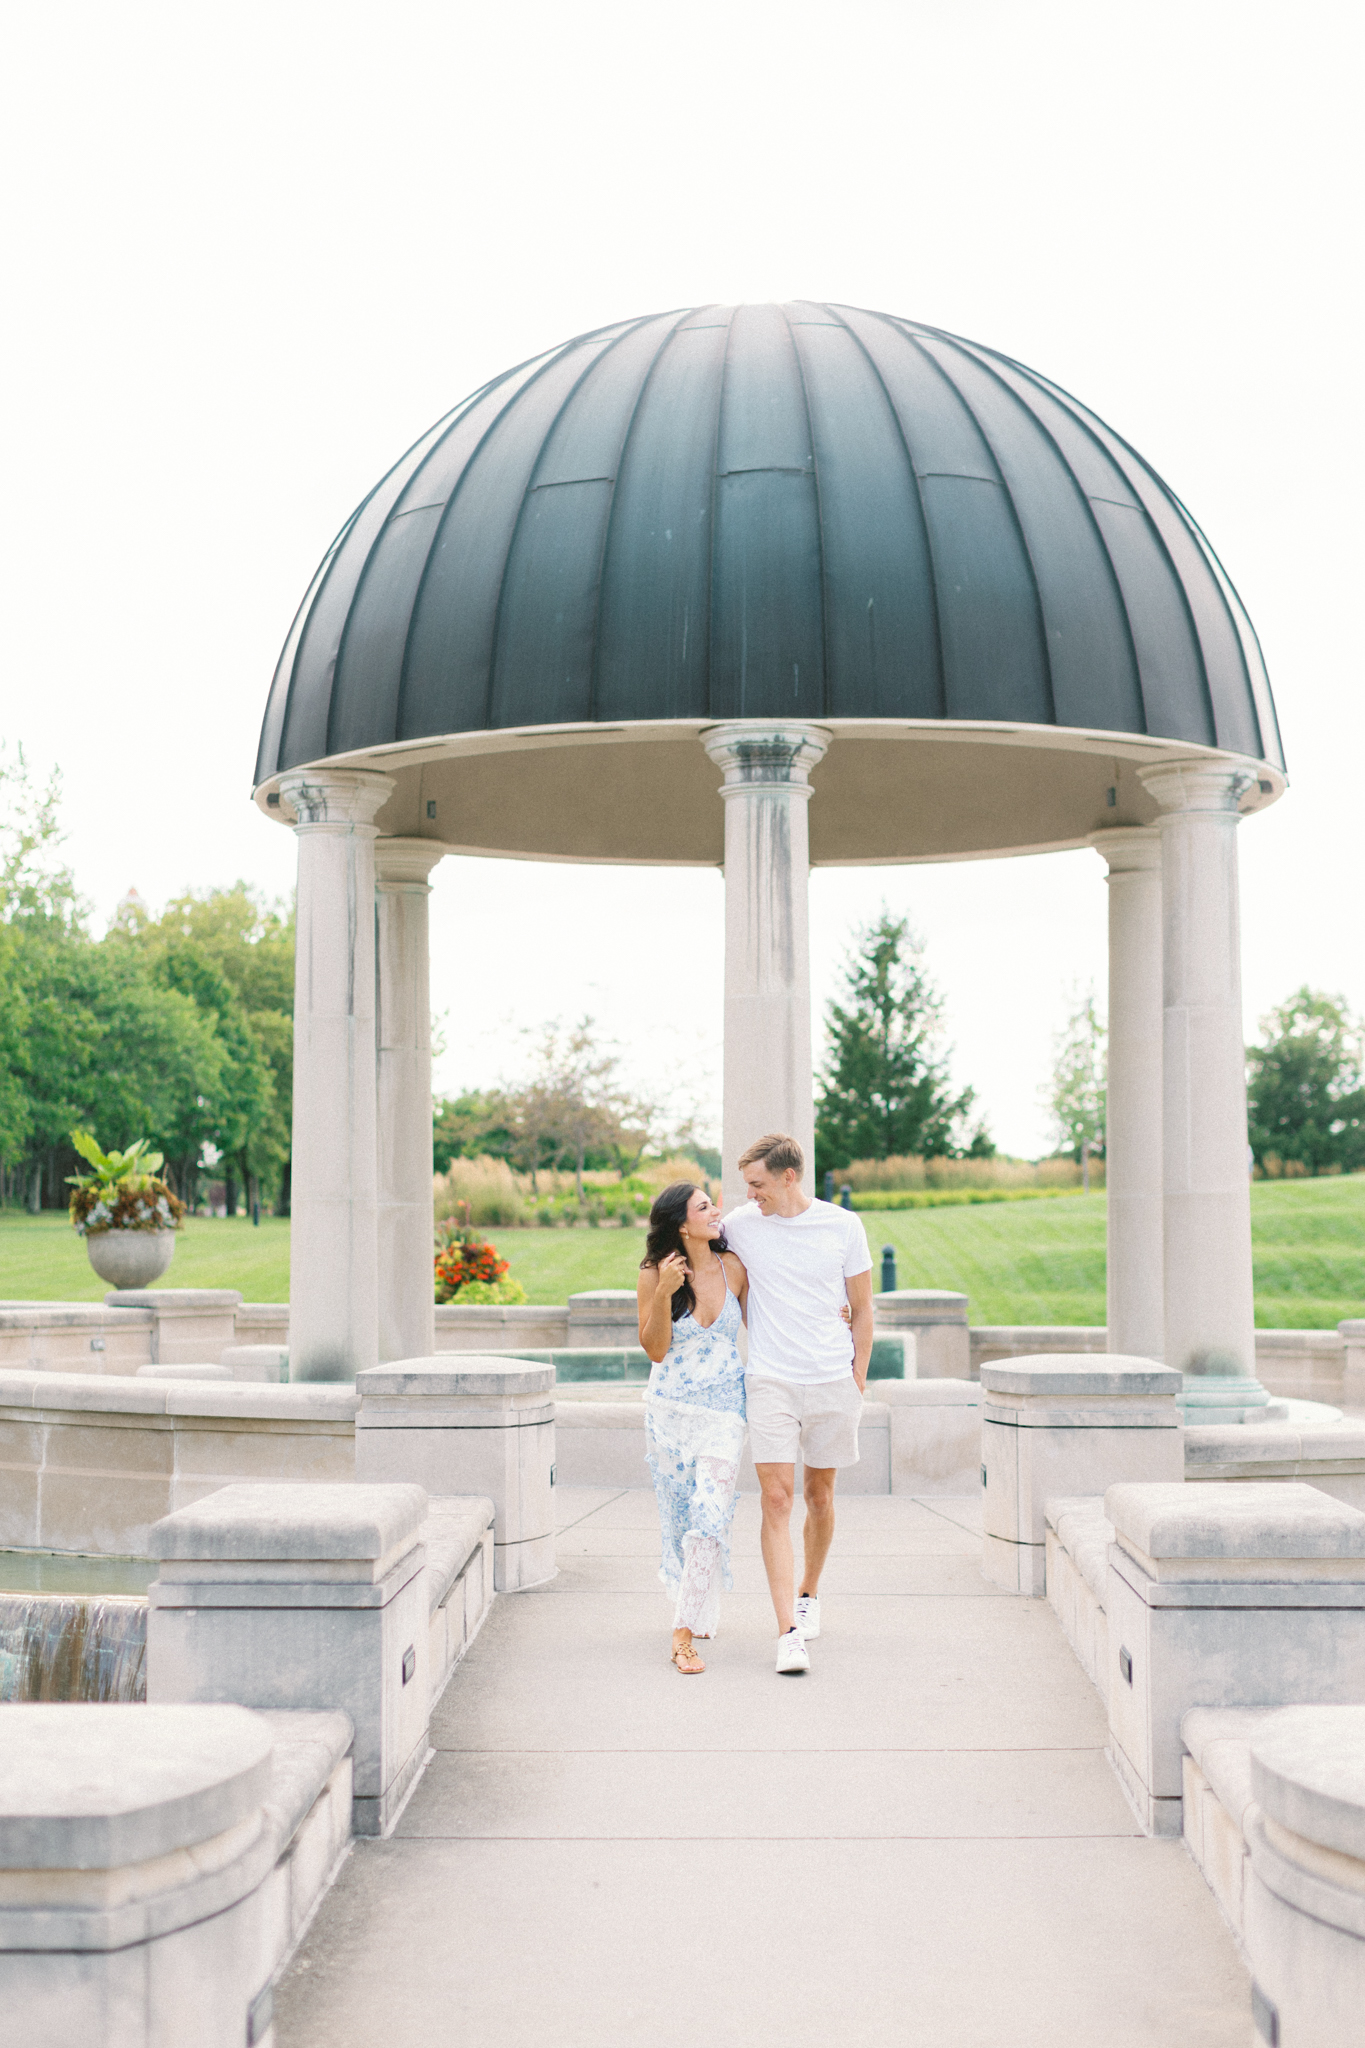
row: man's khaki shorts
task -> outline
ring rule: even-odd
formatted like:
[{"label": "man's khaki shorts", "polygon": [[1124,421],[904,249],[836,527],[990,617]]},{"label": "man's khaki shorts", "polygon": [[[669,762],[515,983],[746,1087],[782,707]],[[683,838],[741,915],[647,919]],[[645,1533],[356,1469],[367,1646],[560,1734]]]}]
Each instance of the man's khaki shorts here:
[{"label": "man's khaki shorts", "polygon": [[851,1372],[832,1383],[795,1383],[750,1373],[745,1375],[746,1403],[751,1453],[755,1463],[795,1464],[799,1458],[808,1467],[825,1470],[859,1463],[858,1428],[864,1399]]}]

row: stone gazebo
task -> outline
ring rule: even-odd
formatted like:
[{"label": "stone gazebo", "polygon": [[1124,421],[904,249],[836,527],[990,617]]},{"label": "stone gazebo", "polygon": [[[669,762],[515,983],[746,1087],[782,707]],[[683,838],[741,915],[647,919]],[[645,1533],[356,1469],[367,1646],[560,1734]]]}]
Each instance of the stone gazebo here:
[{"label": "stone gazebo", "polygon": [[254,799],[299,838],[290,1350],[293,1378],[347,1378],[376,1361],[433,1351],[427,878],[446,852],[561,860],[723,866],[726,885],[724,1148],[728,1177],[744,1140],[773,1126],[813,1135],[807,884],[808,866],[940,861],[1095,846],[1110,882],[1109,1345],[1197,1375],[1191,1394],[1232,1411],[1266,1397],[1255,1384],[1235,826],[1286,786],[1273,702],[1253,628],[1211,548],[1175,496],[1115,432],[1047,379],[984,347],[906,320],[846,307],[800,303],[693,309],[622,322],[570,341],[490,382],[432,428],[361,503],[324,559],[285,643],[263,723]]}]

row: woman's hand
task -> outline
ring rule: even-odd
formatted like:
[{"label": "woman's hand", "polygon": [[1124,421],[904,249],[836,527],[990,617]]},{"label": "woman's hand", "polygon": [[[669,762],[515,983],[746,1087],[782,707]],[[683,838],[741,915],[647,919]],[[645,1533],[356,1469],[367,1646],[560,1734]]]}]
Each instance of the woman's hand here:
[{"label": "woman's hand", "polygon": [[851,1307],[846,1299],[840,1310],[840,1316],[846,1325],[851,1327],[852,1315]]},{"label": "woman's hand", "polygon": [[670,1299],[690,1276],[690,1270],[682,1254],[674,1252],[667,1255],[660,1263],[657,1269],[659,1288],[664,1297]]}]

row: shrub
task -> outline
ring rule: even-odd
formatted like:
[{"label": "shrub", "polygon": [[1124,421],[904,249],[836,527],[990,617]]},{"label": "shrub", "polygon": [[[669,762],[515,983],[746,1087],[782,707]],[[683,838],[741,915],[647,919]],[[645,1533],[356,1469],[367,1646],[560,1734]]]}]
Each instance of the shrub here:
[{"label": "shrub", "polygon": [[[1034,1162],[1005,1158],[924,1158],[908,1155],[877,1160],[856,1161],[834,1173],[836,1186],[848,1185],[856,1194],[877,1190],[1075,1188],[1082,1185],[1082,1168],[1068,1156]],[[1104,1187],[1104,1161],[1093,1158],[1090,1163],[1091,1188]]]},{"label": "shrub", "polygon": [[509,1276],[492,1283],[480,1280],[469,1280],[462,1283],[457,1296],[459,1305],[509,1305],[524,1304],[528,1299],[525,1288],[516,1280]]},{"label": "shrub", "polygon": [[460,1297],[470,1299],[462,1290],[469,1284],[495,1285],[504,1280],[508,1272],[508,1262],[500,1257],[494,1245],[477,1237],[471,1229],[457,1226],[438,1233],[434,1265],[436,1303],[443,1304]]},{"label": "shrub", "polygon": [[521,1180],[505,1160],[484,1156],[454,1160],[448,1173],[435,1179],[435,1211],[438,1221],[462,1215],[468,1223],[489,1226],[515,1226],[528,1220],[528,1204]]}]

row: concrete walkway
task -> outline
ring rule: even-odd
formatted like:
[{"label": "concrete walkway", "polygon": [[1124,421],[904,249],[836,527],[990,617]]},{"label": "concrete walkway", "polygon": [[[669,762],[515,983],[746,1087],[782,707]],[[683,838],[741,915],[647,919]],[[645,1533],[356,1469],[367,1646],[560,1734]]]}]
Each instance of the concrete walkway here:
[{"label": "concrete walkway", "polygon": [[976,1501],[845,1498],[808,1679],[777,1679],[753,1498],[741,1501],[735,1528],[736,1584],[703,1677],[682,1678],[667,1663],[670,1613],[657,1579],[657,1527],[650,1493],[562,1492],[559,1578],[542,1592],[502,1598],[438,1707],[431,1735],[436,1754],[391,1839],[359,1842],[277,1995],[277,2048],[462,2043],[474,2048],[696,2048],[696,2043],[969,2048],[1244,2048],[1251,2035],[1248,1981],[1225,1923],[1182,1845],[1143,1839],[1104,1758],[1105,1717],[1047,1606],[990,1590],[977,1574]]}]

